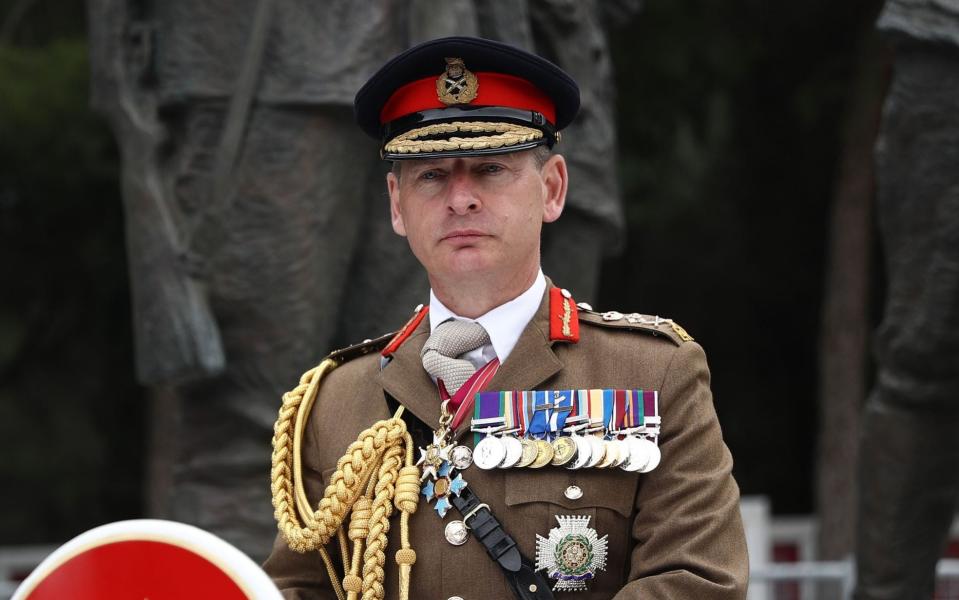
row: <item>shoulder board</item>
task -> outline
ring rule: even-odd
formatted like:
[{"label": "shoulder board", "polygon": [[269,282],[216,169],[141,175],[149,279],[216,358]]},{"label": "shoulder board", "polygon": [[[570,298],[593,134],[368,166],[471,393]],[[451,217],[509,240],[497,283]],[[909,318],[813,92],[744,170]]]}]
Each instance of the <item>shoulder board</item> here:
[{"label": "shoulder board", "polygon": [[392,332],[373,339],[368,339],[361,342],[335,351],[329,354],[327,358],[335,361],[340,364],[353,360],[361,356],[382,350],[395,336],[397,332]]},{"label": "shoulder board", "polygon": [[363,355],[379,351],[384,358],[388,358],[411,335],[428,313],[429,307],[421,304],[414,309],[413,315],[400,330],[386,334],[375,339],[369,339],[357,344],[335,351],[327,357],[341,364]]},{"label": "shoulder board", "polygon": [[605,327],[627,329],[667,338],[678,345],[695,340],[683,327],[671,319],[636,313],[625,314],[615,311],[597,312],[585,303],[578,304],[580,322]]}]

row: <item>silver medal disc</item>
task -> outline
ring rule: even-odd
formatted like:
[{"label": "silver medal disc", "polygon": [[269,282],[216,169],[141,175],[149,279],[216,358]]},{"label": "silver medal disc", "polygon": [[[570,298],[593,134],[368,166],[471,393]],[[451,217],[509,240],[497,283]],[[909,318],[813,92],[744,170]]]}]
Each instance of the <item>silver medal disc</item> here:
[{"label": "silver medal disc", "polygon": [[650,456],[650,458],[646,465],[639,471],[642,473],[647,473],[655,469],[661,461],[661,452],[657,444],[646,438],[642,438],[641,442],[647,446]]},{"label": "silver medal disc", "polygon": [[577,448],[577,453],[573,461],[567,465],[567,469],[580,469],[586,466],[592,458],[592,446],[586,437],[579,435],[573,435],[571,439],[573,440]]},{"label": "silver medal disc", "polygon": [[503,461],[497,466],[500,468],[511,468],[518,464],[522,458],[523,452],[523,446],[519,439],[511,436],[505,436],[500,439],[505,449],[505,455]]},{"label": "silver medal disc", "polygon": [[650,454],[647,446],[643,444],[640,438],[630,436],[624,439],[629,448],[629,458],[619,468],[629,472],[639,472],[649,462]]},{"label": "silver medal disc", "polygon": [[588,468],[596,467],[605,457],[605,452],[606,452],[604,440],[600,436],[594,435],[585,436],[591,447],[591,453],[590,458],[586,466]]},{"label": "silver medal disc", "polygon": [[473,463],[473,452],[469,447],[462,445],[456,445],[450,453],[450,461],[455,468],[462,471],[468,468]]},{"label": "silver medal disc", "polygon": [[501,464],[506,456],[506,450],[501,440],[498,438],[488,435],[479,442],[474,449],[473,454],[473,460],[477,467],[486,470],[495,469]]},{"label": "silver medal disc", "polygon": [[467,540],[469,536],[469,532],[467,527],[463,521],[458,520],[454,520],[446,525],[444,532],[446,540],[452,545],[457,546],[464,544]]},{"label": "silver medal disc", "polygon": [[618,448],[618,456],[616,461],[610,467],[618,467],[625,463],[629,458],[630,448],[625,439],[616,439],[612,441]]}]

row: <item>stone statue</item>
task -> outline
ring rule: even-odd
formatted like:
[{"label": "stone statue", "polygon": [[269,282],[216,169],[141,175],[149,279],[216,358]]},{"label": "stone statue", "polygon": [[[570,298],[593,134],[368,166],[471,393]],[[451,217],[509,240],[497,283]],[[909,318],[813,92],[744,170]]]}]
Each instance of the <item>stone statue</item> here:
[{"label": "stone statue", "polygon": [[857,600],[926,599],[933,597],[936,564],[944,550],[951,523],[959,503],[959,168],[959,3],[955,0],[889,0],[879,20],[879,27],[893,38],[896,52],[892,82],[885,106],[877,154],[879,226],[885,254],[888,285],[885,313],[877,334],[878,380],[865,408],[860,454]]},{"label": "stone statue", "polygon": [[390,165],[374,160],[376,145],[352,123],[352,98],[360,86],[385,59],[419,40],[442,35],[477,34],[530,48],[562,65],[583,85],[583,111],[558,149],[567,156],[575,182],[560,229],[545,232],[543,269],[583,300],[595,296],[600,258],[619,247],[624,223],[615,176],[612,72],[597,2],[470,0],[355,3],[347,0],[174,0],[151,3],[133,0],[88,0],[94,106],[109,118],[121,151],[139,380],[172,400],[158,412],[174,416],[161,439],[172,449],[172,482],[159,505],[164,516],[197,525],[221,536],[258,559],[267,553],[275,533],[267,487],[272,429],[281,394],[295,384],[301,372],[332,349],[381,334],[373,323],[393,322],[398,328],[427,296],[428,285],[405,243],[389,229],[384,174]]}]

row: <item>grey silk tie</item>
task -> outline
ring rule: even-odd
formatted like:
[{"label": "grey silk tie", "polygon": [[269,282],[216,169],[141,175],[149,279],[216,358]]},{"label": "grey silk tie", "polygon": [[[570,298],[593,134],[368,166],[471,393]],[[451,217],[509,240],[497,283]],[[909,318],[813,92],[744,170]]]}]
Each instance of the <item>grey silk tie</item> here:
[{"label": "grey silk tie", "polygon": [[442,380],[447,390],[451,395],[455,394],[477,369],[468,360],[456,358],[465,353],[491,342],[486,330],[479,323],[457,320],[449,320],[438,325],[426,342],[421,352],[424,369],[435,378]]}]

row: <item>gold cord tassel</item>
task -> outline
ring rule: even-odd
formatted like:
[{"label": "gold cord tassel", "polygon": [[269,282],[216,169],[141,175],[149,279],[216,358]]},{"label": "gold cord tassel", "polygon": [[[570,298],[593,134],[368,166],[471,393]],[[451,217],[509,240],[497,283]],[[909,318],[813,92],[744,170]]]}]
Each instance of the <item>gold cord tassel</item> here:
[{"label": "gold cord tassel", "polygon": [[[385,597],[384,578],[385,554],[390,517],[395,507],[401,511],[402,548],[397,552],[396,559],[400,566],[400,599],[408,600],[410,572],[416,556],[408,541],[408,518],[416,509],[419,497],[419,469],[414,466],[412,441],[401,418],[403,407],[390,419],[379,421],[361,433],[338,462],[337,467],[315,511],[311,510],[302,481],[302,441],[307,419],[318,394],[321,379],[338,366],[334,360],[327,359],[301,377],[299,385],[285,394],[274,429],[271,478],[272,499],[279,530],[292,550],[302,552],[317,550],[321,554],[333,587],[339,600],[379,600]],[[339,538],[345,574],[341,584],[325,547],[336,534]],[[351,557],[342,530],[346,516],[351,512],[347,535],[354,545]]]}]

